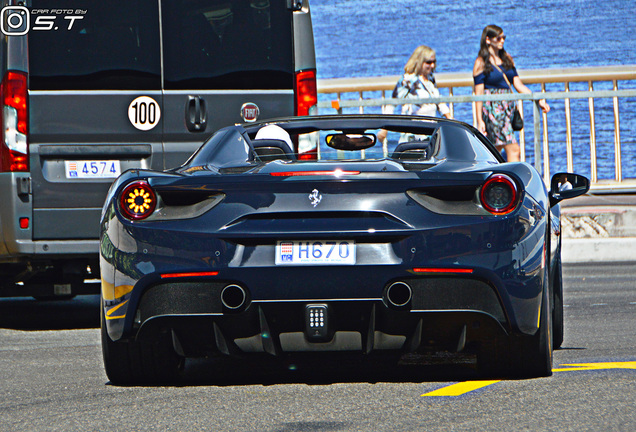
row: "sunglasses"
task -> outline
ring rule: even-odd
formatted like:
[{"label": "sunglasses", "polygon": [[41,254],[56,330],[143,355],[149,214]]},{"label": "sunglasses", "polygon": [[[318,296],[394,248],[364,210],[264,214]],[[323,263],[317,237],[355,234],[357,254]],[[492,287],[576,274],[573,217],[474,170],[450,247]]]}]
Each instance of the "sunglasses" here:
[{"label": "sunglasses", "polygon": [[500,35],[500,36],[493,38],[493,40],[498,42],[502,40],[504,40],[505,42],[506,36],[504,35]]},{"label": "sunglasses", "polygon": [[424,62],[427,64],[432,64],[436,63],[436,60],[428,60]]}]

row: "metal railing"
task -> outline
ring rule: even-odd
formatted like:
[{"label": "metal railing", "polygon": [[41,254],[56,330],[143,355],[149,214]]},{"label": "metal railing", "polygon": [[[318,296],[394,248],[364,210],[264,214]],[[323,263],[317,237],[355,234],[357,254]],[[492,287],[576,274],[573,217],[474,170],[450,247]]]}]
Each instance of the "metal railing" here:
[{"label": "metal railing", "polygon": [[[448,95],[437,98],[409,99],[409,103],[449,103],[453,118],[459,106],[472,105],[472,123],[476,125],[475,101],[502,100],[520,101],[522,116],[524,100],[532,104],[532,123],[526,122],[526,127],[519,132],[519,142],[521,149],[521,159],[526,162],[526,134],[531,135],[535,146],[528,149],[532,153],[535,168],[549,181],[550,175],[550,134],[548,130],[548,114],[542,112],[538,105],[538,100],[562,101],[564,114],[564,126],[566,154],[564,167],[571,173],[574,169],[574,154],[571,100],[587,99],[589,126],[589,164],[588,168],[593,190],[597,192],[636,192],[636,163],[629,165],[629,173],[626,177],[623,172],[623,144],[636,144],[636,103],[628,98],[636,98],[636,66],[535,70],[518,71],[521,78],[531,89],[540,86],[539,90],[529,94],[489,95],[475,96],[472,90],[473,80],[471,72],[436,74],[437,88],[447,89]],[[318,106],[321,113],[333,108],[339,112],[383,112],[386,106],[403,104],[405,99],[391,99],[390,95],[400,75],[380,77],[318,80],[319,101]],[[597,123],[595,109],[595,100],[610,100],[613,112],[613,138],[614,166],[613,179],[599,179],[598,173],[599,167],[597,155]],[[631,127],[631,140],[621,142],[620,101],[632,104],[630,110],[625,110]],[[554,86],[556,82],[564,87],[562,91],[548,91],[546,85]],[[571,91],[571,85],[586,85],[586,90]],[[595,83],[600,83],[608,89],[594,90]],[[619,82],[622,87],[627,86],[632,88],[619,89]],[[607,103],[603,103],[603,111],[607,108]]]}]

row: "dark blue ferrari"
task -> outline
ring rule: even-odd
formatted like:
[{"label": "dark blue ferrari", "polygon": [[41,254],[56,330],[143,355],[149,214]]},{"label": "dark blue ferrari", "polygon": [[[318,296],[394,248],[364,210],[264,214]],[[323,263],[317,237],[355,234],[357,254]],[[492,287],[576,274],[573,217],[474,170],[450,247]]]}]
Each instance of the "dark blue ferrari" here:
[{"label": "dark blue ferrari", "polygon": [[457,121],[409,116],[345,115],[288,118],[233,126],[219,130],[181,167],[167,171],[129,170],[112,184],[101,217],[102,345],[106,373],[113,384],[166,382],[177,378],[186,357],[244,358],[266,356],[282,359],[300,355],[316,357],[344,353],[370,359],[392,353],[396,359],[435,352],[473,354],[477,366],[492,376],[551,376],[552,352],[563,341],[563,307],[561,279],[559,201],[587,193],[589,180],[573,173],[556,173],[548,191],[539,173],[528,163],[506,163],[489,141],[473,128]]}]

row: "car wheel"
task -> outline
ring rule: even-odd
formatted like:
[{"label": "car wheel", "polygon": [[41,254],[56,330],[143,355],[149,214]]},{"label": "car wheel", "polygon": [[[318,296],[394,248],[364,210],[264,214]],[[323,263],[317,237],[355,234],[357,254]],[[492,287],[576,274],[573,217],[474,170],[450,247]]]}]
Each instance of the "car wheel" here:
[{"label": "car wheel", "polygon": [[550,303],[550,297],[546,286],[544,289],[542,304],[540,312],[540,322],[538,331],[534,336],[524,337],[515,346],[511,354],[511,365],[513,369],[513,374],[519,376],[527,378],[534,377],[546,377],[552,375],[552,356],[553,352],[552,343],[552,317]]},{"label": "car wheel", "polygon": [[564,333],[564,322],[563,299],[562,276],[562,267],[560,257],[557,260],[553,283],[553,309],[552,314],[553,336],[553,349],[559,349],[563,343]]},{"label": "car wheel", "polygon": [[101,333],[103,358],[106,374],[112,384],[121,385],[146,384],[166,384],[174,382],[178,377],[184,359],[175,352],[169,335],[157,341],[149,342],[125,341],[113,341],[108,334],[104,321],[104,313],[102,308],[101,317]]}]

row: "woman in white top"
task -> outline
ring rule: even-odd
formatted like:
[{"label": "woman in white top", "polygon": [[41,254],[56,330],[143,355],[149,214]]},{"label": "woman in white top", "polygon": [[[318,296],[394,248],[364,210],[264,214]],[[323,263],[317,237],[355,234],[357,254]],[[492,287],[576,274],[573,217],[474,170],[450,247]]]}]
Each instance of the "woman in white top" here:
[{"label": "woman in white top", "polygon": [[[425,45],[421,45],[416,48],[405,65],[404,70],[404,74],[397,83],[393,91],[392,98],[424,98],[439,97],[440,93],[436,87],[433,72],[436,66],[436,55],[435,50]],[[402,114],[409,115],[417,115],[435,117],[438,111],[443,117],[452,118],[449,107],[445,103],[433,104],[434,103],[425,104],[406,104],[402,105]],[[380,130],[377,136],[379,141],[384,141],[387,134],[387,130]],[[391,115],[394,111],[394,106],[385,106],[384,112]],[[404,141],[406,137],[401,137],[400,142]]]},{"label": "woman in white top", "polygon": [[[433,73],[436,66],[436,55],[435,50],[425,45],[421,45],[416,48],[404,67],[404,74],[394,88],[392,98],[424,98],[439,97],[440,93],[436,87]],[[451,118],[449,107],[444,103],[438,104],[406,104],[402,106],[402,114],[412,114],[424,116],[436,116],[438,111],[443,116],[447,118]]]}]

